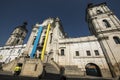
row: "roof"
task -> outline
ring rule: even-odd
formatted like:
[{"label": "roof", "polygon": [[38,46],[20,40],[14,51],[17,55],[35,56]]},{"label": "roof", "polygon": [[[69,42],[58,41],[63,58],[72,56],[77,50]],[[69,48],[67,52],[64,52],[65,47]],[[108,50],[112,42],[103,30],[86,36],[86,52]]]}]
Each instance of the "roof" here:
[{"label": "roof", "polygon": [[20,28],[26,31],[27,33],[28,31],[26,27],[27,23],[28,22],[24,22],[23,25],[18,26],[15,28]]},{"label": "roof", "polygon": [[87,7],[88,8],[92,8],[96,6],[105,5],[106,5],[106,2],[102,2],[104,3],[97,4],[89,3]]}]

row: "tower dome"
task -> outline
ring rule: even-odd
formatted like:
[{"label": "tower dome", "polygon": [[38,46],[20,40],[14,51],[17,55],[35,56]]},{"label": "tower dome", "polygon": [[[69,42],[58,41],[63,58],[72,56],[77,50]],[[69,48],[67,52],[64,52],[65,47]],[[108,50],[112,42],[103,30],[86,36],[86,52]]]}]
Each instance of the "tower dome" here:
[{"label": "tower dome", "polygon": [[27,26],[27,22],[24,22],[23,25],[17,26],[13,31],[6,43],[6,44],[4,45],[9,46],[22,45],[28,31],[26,27]]}]

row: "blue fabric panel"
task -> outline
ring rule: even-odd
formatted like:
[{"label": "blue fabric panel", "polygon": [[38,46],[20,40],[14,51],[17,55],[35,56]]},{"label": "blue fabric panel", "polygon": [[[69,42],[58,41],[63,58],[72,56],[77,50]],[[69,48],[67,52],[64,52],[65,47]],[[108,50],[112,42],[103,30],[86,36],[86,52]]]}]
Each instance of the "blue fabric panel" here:
[{"label": "blue fabric panel", "polygon": [[42,32],[43,28],[41,25],[38,30],[38,32],[35,40],[34,43],[32,51],[30,55],[30,58],[34,58],[36,52],[37,46],[39,42]]}]

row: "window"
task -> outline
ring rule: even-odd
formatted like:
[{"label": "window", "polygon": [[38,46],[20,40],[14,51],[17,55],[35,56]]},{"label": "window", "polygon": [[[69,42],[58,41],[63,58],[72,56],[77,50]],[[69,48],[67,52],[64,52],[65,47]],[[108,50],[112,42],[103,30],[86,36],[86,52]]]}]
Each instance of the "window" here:
[{"label": "window", "polygon": [[19,54],[21,51],[21,49],[19,49],[18,52]]},{"label": "window", "polygon": [[20,35],[21,35],[22,37],[23,33],[22,31]]},{"label": "window", "polygon": [[46,34],[46,30],[45,29],[44,34]]},{"label": "window", "polygon": [[99,54],[98,50],[94,50],[96,56],[100,55]]},{"label": "window", "polygon": [[16,44],[19,44],[19,40],[20,42],[19,38],[16,42]]},{"label": "window", "polygon": [[12,58],[9,58],[9,63],[11,59]]},{"label": "window", "polygon": [[12,50],[10,50],[10,53],[12,53]]},{"label": "window", "polygon": [[77,51],[75,52],[76,56],[79,56],[79,51]]},{"label": "window", "polygon": [[31,30],[34,32],[36,32],[36,30]]},{"label": "window", "polygon": [[103,25],[107,27],[105,28],[107,28],[111,27],[108,21],[107,20],[103,20]]},{"label": "window", "polygon": [[52,42],[52,38],[53,34],[52,32],[50,35],[50,44]]},{"label": "window", "polygon": [[43,38],[43,42],[45,39],[45,35]]},{"label": "window", "polygon": [[91,56],[91,54],[89,50],[87,52],[86,50],[87,56]]},{"label": "window", "polygon": [[37,70],[38,64],[36,64],[34,70],[35,72]]},{"label": "window", "polygon": [[43,46],[44,45],[44,41],[40,44]]},{"label": "window", "polygon": [[35,35],[32,45],[34,45],[35,39],[36,41],[36,37]]},{"label": "window", "polygon": [[97,14],[102,14],[103,12],[101,10],[97,10]]},{"label": "window", "polygon": [[61,56],[64,56],[64,49],[61,49]]},{"label": "window", "polygon": [[11,52],[9,53],[14,53],[16,51],[13,49],[9,51]]},{"label": "window", "polygon": [[120,38],[116,36],[113,37],[113,38],[116,44],[120,44]]}]

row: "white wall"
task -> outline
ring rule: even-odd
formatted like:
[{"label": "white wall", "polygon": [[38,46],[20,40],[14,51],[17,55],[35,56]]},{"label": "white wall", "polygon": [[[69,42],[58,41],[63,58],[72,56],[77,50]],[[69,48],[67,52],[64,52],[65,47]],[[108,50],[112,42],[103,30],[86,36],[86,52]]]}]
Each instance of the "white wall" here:
[{"label": "white wall", "polygon": [[25,48],[26,44],[22,45],[14,46],[6,46],[0,47],[0,53],[1,59],[0,57],[0,62],[4,62],[7,63],[13,60],[17,57],[21,56],[21,55],[23,52]]},{"label": "white wall", "polygon": [[[67,39],[66,41],[62,40],[61,41],[59,45],[59,61],[58,63],[61,65],[76,65],[83,70],[85,70],[85,66],[89,63],[93,63],[97,65],[102,69],[106,69],[105,68],[109,70],[107,63],[104,56],[103,52],[99,43],[95,37],[94,36],[90,36],[88,37],[83,37],[74,39],[76,38],[71,39],[73,38],[69,39],[71,40]],[[65,55],[63,56],[60,55],[61,54],[60,50],[63,49],[65,50]],[[91,56],[87,56],[86,50],[87,51],[88,49],[91,53]],[[95,55],[95,54],[94,50],[98,50],[99,54],[100,55]],[[75,51],[79,51],[79,56],[76,56]],[[65,43],[66,42],[68,43]]]}]

